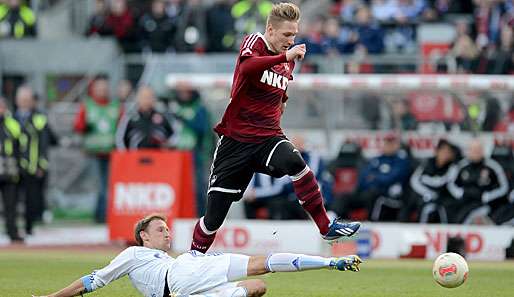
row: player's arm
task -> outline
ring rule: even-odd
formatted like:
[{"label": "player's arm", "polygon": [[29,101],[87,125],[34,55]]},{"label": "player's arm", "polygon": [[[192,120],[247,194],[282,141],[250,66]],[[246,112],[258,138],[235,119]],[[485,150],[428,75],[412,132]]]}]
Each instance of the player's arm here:
[{"label": "player's arm", "polygon": [[105,286],[129,273],[134,265],[134,261],[135,257],[133,248],[128,248],[111,261],[110,264],[99,270],[94,271],[90,274],[86,275],[70,284],[70,285],[53,294],[46,296],[49,297],[66,297],[79,296],[83,294],[92,292]]},{"label": "player's arm", "polygon": [[272,66],[294,60],[300,60],[304,58],[306,51],[305,44],[299,44],[301,45],[296,45],[290,49],[285,53],[277,55],[269,56],[242,56],[243,59],[240,65],[240,70],[242,74],[248,74],[259,73],[263,71],[272,67]]}]

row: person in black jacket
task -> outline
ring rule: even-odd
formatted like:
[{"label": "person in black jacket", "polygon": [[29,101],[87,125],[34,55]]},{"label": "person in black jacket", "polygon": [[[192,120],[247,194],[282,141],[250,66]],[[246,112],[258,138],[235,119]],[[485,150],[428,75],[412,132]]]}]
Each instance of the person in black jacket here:
[{"label": "person in black jacket", "polygon": [[12,243],[13,242],[23,242],[23,238],[19,234],[16,221],[18,200],[16,189],[17,184],[19,180],[19,141],[21,134],[21,128],[19,124],[10,114],[8,110],[6,100],[0,95],[0,148],[0,190],[2,198],[3,208],[3,213],[5,224],[5,229]]},{"label": "person in black jacket", "polygon": [[508,189],[508,182],[503,168],[494,159],[484,157],[483,146],[479,139],[473,139],[468,146],[467,157],[458,163],[450,169],[450,181],[448,185],[448,189],[452,196],[459,201],[458,211],[456,215],[456,222],[461,223],[473,223],[476,218],[483,218],[489,215],[507,195]]},{"label": "person in black jacket", "polygon": [[26,234],[31,235],[34,223],[43,219],[43,215],[46,210],[46,201],[45,194],[49,160],[48,159],[49,146],[58,144],[57,138],[50,128],[47,115],[36,109],[36,100],[35,95],[29,86],[22,86],[17,90],[16,97],[16,110],[14,116],[21,126],[20,149],[20,183],[19,192],[24,195],[25,207],[25,228]]},{"label": "person in black jacket", "polygon": [[116,145],[118,149],[162,148],[166,148],[171,147],[171,138],[174,132],[171,124],[168,118],[162,113],[156,110],[155,106],[156,102],[155,96],[152,88],[148,86],[143,86],[139,88],[137,95],[137,111],[133,113],[128,112],[122,119],[118,127],[116,135]]},{"label": "person in black jacket", "polygon": [[457,159],[457,148],[445,139],[441,139],[438,143],[435,150],[435,156],[427,160],[416,169],[410,179],[410,184],[412,192],[411,197],[411,206],[418,209],[418,220],[423,223],[438,221],[442,223],[451,223],[455,222],[454,214],[455,214],[453,207],[455,207],[457,201],[450,194],[447,189],[447,185],[449,181],[449,169]]}]

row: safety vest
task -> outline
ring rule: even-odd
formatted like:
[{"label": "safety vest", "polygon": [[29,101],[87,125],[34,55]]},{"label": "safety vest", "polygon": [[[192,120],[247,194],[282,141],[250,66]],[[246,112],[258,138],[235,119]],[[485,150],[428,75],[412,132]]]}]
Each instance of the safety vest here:
[{"label": "safety vest", "polygon": [[19,172],[18,165],[18,143],[21,133],[21,128],[18,122],[14,118],[9,115],[5,115],[0,124],[1,125],[0,130],[0,181],[17,181]]},{"label": "safety vest", "polygon": [[[19,8],[19,18],[13,25],[13,37],[17,39],[22,38],[25,36],[26,27],[30,27],[35,25],[36,19],[35,15],[31,9],[25,5],[21,5]],[[9,7],[5,4],[0,4],[0,27],[8,25],[9,26],[12,24],[7,24],[9,12],[11,11]],[[9,32],[0,32],[0,36],[5,35],[10,35],[11,28],[8,27]]]},{"label": "safety vest", "polygon": [[45,139],[44,130],[47,126],[48,120],[46,115],[39,113],[33,113],[22,125],[22,132],[19,139],[20,145],[20,166],[23,171],[31,175],[35,175],[38,169],[45,171],[48,169],[47,149],[48,145],[48,139]]},{"label": "safety vest", "polygon": [[115,134],[120,111],[120,103],[116,100],[111,101],[106,105],[97,104],[93,99],[89,98],[85,101],[86,113],[86,119],[87,131],[84,137],[84,147],[87,152],[92,153],[109,153],[115,146]]}]

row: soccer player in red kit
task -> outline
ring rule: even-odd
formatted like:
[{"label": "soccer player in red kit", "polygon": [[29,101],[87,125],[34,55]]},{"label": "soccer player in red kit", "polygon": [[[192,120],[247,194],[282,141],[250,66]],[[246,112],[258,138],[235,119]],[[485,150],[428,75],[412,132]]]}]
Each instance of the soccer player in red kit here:
[{"label": "soccer player in red kit", "polygon": [[323,204],[323,199],[316,179],[296,148],[285,136],[280,126],[280,120],[288,98],[286,93],[288,82],[293,79],[292,74],[296,61],[304,58],[306,51],[305,44],[293,45],[298,29],[300,15],[299,7],[290,3],[274,4],[267,21],[265,34],[257,33],[246,36],[241,44],[233,79],[230,102],[221,121],[214,129],[220,137],[214,155],[211,171],[206,211],[196,224],[190,249],[205,253],[213,242],[217,231],[225,219],[232,202],[240,200],[255,172],[264,173],[275,177],[290,176],[300,203],[316,224],[322,237],[327,240],[333,240],[354,235],[360,227],[360,222],[346,223],[336,220],[330,222]]}]

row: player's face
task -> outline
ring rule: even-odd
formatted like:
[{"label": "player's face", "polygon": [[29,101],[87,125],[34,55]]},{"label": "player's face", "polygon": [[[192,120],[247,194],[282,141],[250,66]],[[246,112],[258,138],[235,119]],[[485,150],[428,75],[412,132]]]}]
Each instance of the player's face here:
[{"label": "player's face", "polygon": [[142,237],[146,247],[167,251],[170,249],[171,240],[171,236],[168,227],[164,221],[160,220],[152,220],[146,229],[146,231],[143,231],[144,235]]},{"label": "player's face", "polygon": [[294,43],[295,38],[298,32],[298,22],[287,21],[283,21],[275,24],[269,24],[270,42],[272,46],[276,52],[281,53],[286,52]]}]

